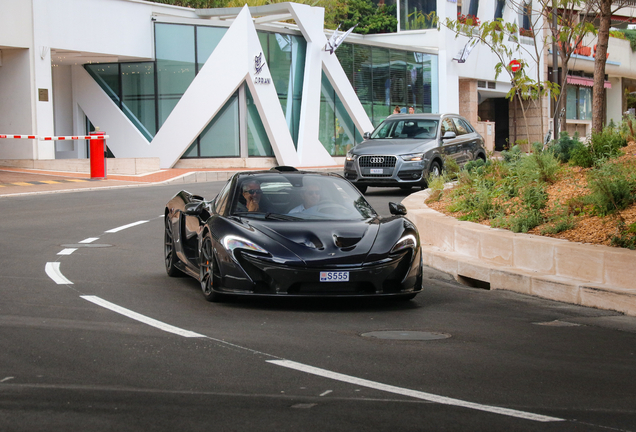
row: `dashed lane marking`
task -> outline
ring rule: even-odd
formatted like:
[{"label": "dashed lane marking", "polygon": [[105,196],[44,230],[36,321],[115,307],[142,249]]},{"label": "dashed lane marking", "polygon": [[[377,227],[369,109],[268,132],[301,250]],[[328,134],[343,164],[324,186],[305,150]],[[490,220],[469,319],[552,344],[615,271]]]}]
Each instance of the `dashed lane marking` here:
[{"label": "dashed lane marking", "polygon": [[45,272],[52,280],[58,284],[64,284],[71,285],[74,283],[69,280],[61,273],[60,268],[60,262],[47,262],[45,266]]},{"label": "dashed lane marking", "polygon": [[115,312],[151,326],[167,332],[190,338],[205,338],[207,336],[173,326],[151,318],[109,302],[98,297],[85,295],[80,297],[95,304]]},{"label": "dashed lane marking", "polygon": [[287,360],[267,360],[268,363],[335,380],[378,390],[424,400],[436,403],[461,407],[519,418],[529,420],[541,422],[547,422],[566,421],[564,419],[516,410],[494,406],[484,405],[423,392],[380,383],[310,366]]},{"label": "dashed lane marking", "polygon": [[109,233],[115,233],[131,227],[132,227],[149,222],[148,220],[141,220],[143,221],[138,221],[133,223],[122,226],[106,231],[104,232]]}]

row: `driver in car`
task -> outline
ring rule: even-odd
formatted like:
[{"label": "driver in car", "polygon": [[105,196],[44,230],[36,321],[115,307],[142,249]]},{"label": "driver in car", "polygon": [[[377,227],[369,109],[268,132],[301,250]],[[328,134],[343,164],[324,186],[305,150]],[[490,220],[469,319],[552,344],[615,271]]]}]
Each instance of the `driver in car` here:
[{"label": "driver in car", "polygon": [[311,209],[319,203],[321,199],[321,193],[320,189],[318,185],[314,183],[310,183],[304,186],[303,193],[303,203],[294,208],[289,211],[289,214],[300,213]]},{"label": "driver in car", "polygon": [[242,196],[245,201],[245,204],[241,201],[237,202],[236,212],[257,212],[262,209],[260,209],[260,203],[262,195],[261,187],[259,182],[255,180],[250,180],[242,185]]}]

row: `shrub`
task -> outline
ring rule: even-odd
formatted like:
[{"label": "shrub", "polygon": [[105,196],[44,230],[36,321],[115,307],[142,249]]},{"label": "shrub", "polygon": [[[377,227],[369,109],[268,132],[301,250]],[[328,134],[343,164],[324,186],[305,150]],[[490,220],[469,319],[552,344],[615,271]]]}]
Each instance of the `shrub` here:
[{"label": "shrub", "polygon": [[636,202],[636,196],[634,192],[636,189],[636,183],[633,178],[630,178],[623,168],[614,164],[607,164],[599,169],[591,172],[589,176],[589,186],[592,192],[587,198],[595,211],[599,216],[604,216],[627,207]]},{"label": "shrub", "polygon": [[577,133],[571,138],[568,133],[564,131],[562,131],[559,136],[559,137],[550,148],[551,148],[553,152],[555,157],[562,163],[568,163],[571,159],[573,150],[578,146],[583,145],[580,141]]},{"label": "shrub", "polygon": [[630,224],[628,227],[622,220],[617,227],[618,232],[617,235],[613,236],[611,240],[611,245],[618,247],[628,248],[633,250],[636,249],[636,223]]}]

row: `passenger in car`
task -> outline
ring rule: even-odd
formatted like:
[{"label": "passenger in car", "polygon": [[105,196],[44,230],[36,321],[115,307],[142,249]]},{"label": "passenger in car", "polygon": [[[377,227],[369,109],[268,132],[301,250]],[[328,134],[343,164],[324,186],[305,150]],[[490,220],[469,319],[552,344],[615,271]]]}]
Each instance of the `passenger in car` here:
[{"label": "passenger in car", "polygon": [[309,183],[304,186],[302,195],[303,199],[303,203],[292,209],[288,213],[290,214],[303,212],[309,210],[320,202],[321,198],[321,193],[319,185],[314,183]]}]

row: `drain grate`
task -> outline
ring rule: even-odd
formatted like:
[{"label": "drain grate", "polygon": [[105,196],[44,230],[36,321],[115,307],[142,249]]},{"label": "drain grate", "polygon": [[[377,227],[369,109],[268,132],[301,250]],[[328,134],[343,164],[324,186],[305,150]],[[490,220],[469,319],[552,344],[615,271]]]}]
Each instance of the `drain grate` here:
[{"label": "drain grate", "polygon": [[361,334],[362,337],[390,340],[406,340],[425,341],[445,339],[452,336],[449,334],[438,332],[412,331],[375,331]]}]

